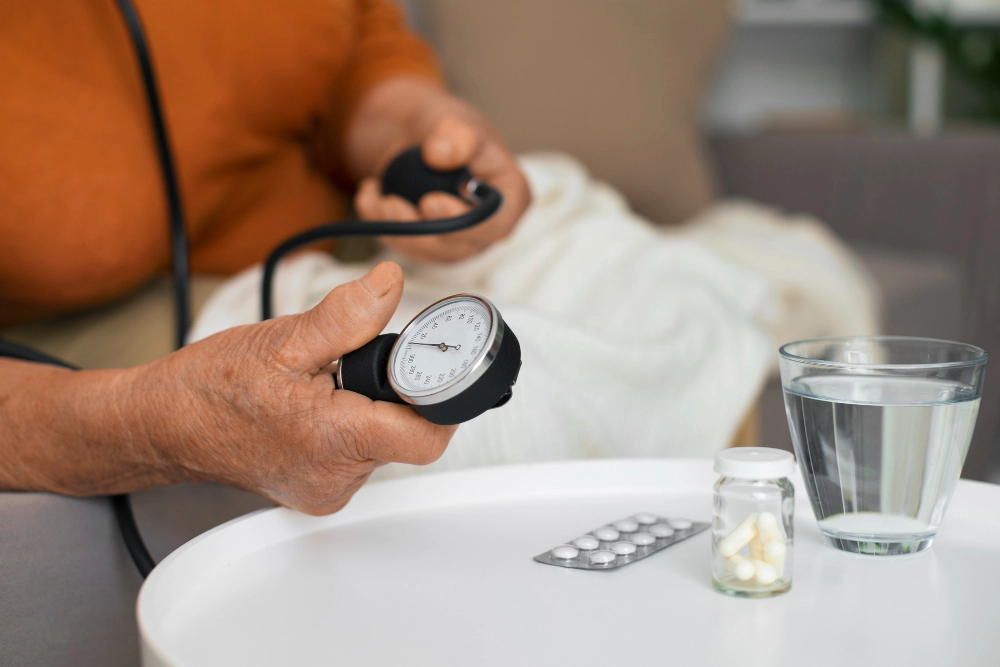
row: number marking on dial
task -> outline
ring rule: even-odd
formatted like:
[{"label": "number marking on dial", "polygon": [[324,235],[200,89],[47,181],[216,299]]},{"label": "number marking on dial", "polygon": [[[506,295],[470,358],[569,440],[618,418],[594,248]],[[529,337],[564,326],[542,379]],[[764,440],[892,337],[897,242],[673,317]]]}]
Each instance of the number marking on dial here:
[{"label": "number marking on dial", "polygon": [[464,300],[445,304],[443,308],[424,313],[411,330],[407,332],[401,350],[397,352],[393,368],[394,380],[403,390],[419,392],[437,389],[461,377],[476,360],[482,350],[491,319],[490,311],[478,301]]}]

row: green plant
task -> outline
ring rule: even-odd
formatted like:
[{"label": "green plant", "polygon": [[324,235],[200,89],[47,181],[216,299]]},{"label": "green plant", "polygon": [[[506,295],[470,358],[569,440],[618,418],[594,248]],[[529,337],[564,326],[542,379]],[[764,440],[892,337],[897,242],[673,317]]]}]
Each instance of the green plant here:
[{"label": "green plant", "polygon": [[901,29],[913,36],[934,42],[940,47],[948,60],[977,87],[983,98],[985,115],[993,120],[1000,121],[1000,34],[993,30],[975,27],[965,27],[954,25],[944,13],[915,10],[910,0],[873,0],[880,17],[885,24]]}]

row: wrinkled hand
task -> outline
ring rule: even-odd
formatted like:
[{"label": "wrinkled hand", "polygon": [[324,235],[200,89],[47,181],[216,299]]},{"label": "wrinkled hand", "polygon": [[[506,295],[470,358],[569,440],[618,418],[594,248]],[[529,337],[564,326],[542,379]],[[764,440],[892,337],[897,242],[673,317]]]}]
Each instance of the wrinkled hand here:
[{"label": "wrinkled hand", "polygon": [[[145,366],[135,395],[146,397],[147,433],[163,466],[183,469],[185,479],[217,481],[259,493],[283,505],[314,514],[332,513],[343,507],[378,465],[392,461],[419,464],[431,463],[443,453],[455,428],[431,424],[405,405],[372,401],[357,393],[335,389],[327,365],[377,336],[390,319],[402,295],[403,279],[399,266],[383,262],[362,278],[334,289],[320,304],[308,312],[224,331]],[[151,425],[148,414],[160,416]]]},{"label": "wrinkled hand", "polygon": [[[486,221],[472,228],[447,235],[420,237],[385,237],[381,239],[385,245],[396,248],[417,259],[436,261],[457,261],[478,253],[509,234],[530,203],[529,186],[514,157],[485,118],[469,104],[431,85],[410,81],[390,81],[374,93],[359,112],[352,143],[356,151],[375,154],[363,162],[375,168],[363,170],[379,174],[400,151],[414,144],[421,144],[425,162],[433,168],[445,170],[467,165],[474,176],[500,190],[504,197],[502,208]],[[379,178],[370,176],[361,182],[354,205],[362,219],[408,221],[456,216],[470,209],[469,203],[444,193],[428,193],[415,207],[402,197],[382,195]]]}]

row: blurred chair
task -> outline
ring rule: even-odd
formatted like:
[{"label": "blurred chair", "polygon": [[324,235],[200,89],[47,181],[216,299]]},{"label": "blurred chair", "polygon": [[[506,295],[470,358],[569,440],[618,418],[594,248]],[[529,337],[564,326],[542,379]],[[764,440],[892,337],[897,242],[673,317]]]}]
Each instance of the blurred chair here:
[{"label": "blurred chair", "polygon": [[[751,198],[789,210],[809,212],[824,221],[854,246],[882,288],[885,307],[884,332],[962,340],[996,353],[1000,348],[1000,187],[1000,131],[963,131],[922,139],[901,131],[883,130],[843,135],[783,133],[713,137],[711,144],[724,195]],[[975,434],[962,476],[997,481],[997,444],[1000,429],[1000,389],[995,382],[986,384]],[[779,388],[773,384],[765,390],[760,406],[762,441],[790,446]]]},{"label": "blurred chair", "polygon": [[436,45],[451,84],[461,95],[484,110],[514,151],[555,149],[569,153],[585,162],[595,176],[613,183],[626,194],[635,208],[658,222],[679,222],[710,202],[715,192],[709,163],[699,131],[701,101],[729,26],[730,0],[506,0],[499,2],[456,0],[411,0],[411,6],[422,29]]}]

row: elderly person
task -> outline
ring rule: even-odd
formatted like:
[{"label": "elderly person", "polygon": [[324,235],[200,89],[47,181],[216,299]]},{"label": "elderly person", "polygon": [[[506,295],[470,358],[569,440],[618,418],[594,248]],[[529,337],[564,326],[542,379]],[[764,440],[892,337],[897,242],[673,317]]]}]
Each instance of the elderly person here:
[{"label": "elderly person", "polygon": [[[442,170],[463,164],[502,191],[506,204],[493,218],[473,229],[443,237],[386,239],[385,243],[424,261],[453,261],[472,255],[508,234],[530,201],[527,183],[503,142],[475,109],[446,91],[430,49],[411,33],[391,0],[296,0],[245,2],[235,0],[142,0],[137,3],[148,35],[184,195],[193,272],[228,275],[263,259],[278,241],[308,227],[347,216],[349,191],[360,217],[403,221],[459,214],[466,205],[444,193],[426,195],[416,208],[399,198],[381,196],[376,175],[394,155],[409,145],[420,144],[427,163]],[[312,311],[230,330],[138,366],[76,371],[0,357],[0,490],[50,490],[71,495],[121,493],[184,480],[212,480],[247,489],[308,513],[328,513],[341,508],[377,465],[391,461],[427,463],[441,455],[454,430],[428,423],[406,406],[377,402],[349,392],[335,391],[326,364],[378,335],[401,297],[403,278],[400,267],[385,262],[357,281],[340,286]],[[45,348],[45,337],[25,334],[67,327],[65,314],[102,308],[93,317],[128,306],[130,295],[145,291],[170,264],[167,212],[141,79],[126,29],[113,0],[83,3],[28,3],[0,0],[0,265],[0,334]]]}]

